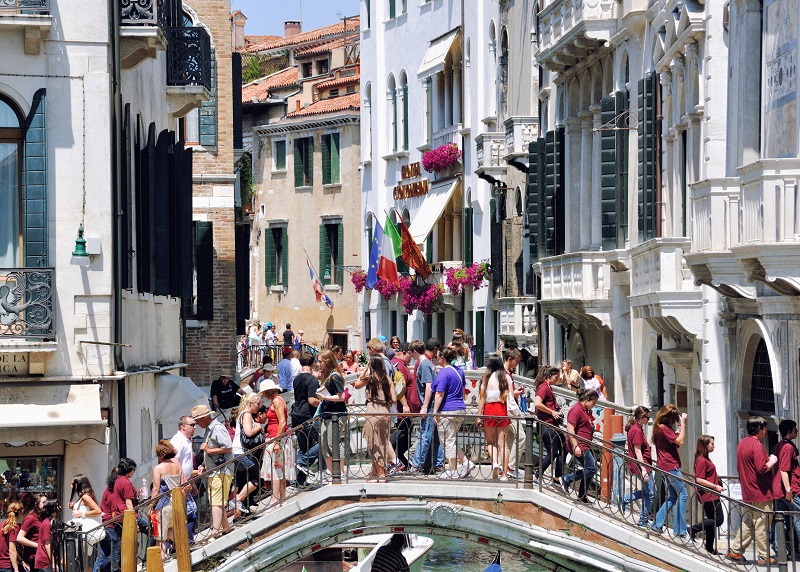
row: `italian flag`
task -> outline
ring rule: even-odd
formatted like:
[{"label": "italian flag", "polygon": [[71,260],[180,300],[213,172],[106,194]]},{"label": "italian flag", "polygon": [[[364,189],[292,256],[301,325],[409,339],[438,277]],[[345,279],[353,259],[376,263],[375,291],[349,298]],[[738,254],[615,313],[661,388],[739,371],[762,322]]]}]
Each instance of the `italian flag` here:
[{"label": "italian flag", "polygon": [[396,260],[401,257],[402,251],[402,242],[399,234],[387,213],[385,221],[382,242],[379,249],[380,254],[378,272],[378,276],[399,287],[400,283],[397,268]]}]

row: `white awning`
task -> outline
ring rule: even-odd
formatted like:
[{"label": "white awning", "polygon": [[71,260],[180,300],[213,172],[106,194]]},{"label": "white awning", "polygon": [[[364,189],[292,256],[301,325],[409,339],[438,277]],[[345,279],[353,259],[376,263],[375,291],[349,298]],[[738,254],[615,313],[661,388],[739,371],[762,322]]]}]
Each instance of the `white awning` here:
[{"label": "white awning", "polygon": [[419,79],[424,79],[434,74],[444,70],[446,56],[460,34],[460,29],[456,29],[449,32],[443,36],[431,42],[427,50],[417,73]]},{"label": "white awning", "polygon": [[443,213],[452,196],[454,191],[460,180],[457,178],[442,184],[432,186],[418,210],[410,225],[409,230],[414,240],[418,244],[423,244]]},{"label": "white awning", "polygon": [[161,424],[164,437],[169,439],[178,428],[180,417],[191,414],[192,408],[197,405],[208,405],[209,396],[193,382],[191,378],[166,373],[162,373],[157,376],[155,422]]},{"label": "white awning", "polygon": [[48,445],[61,440],[71,443],[78,443],[90,439],[105,443],[107,422],[101,418],[100,397],[100,386],[95,384],[78,384],[72,385],[53,383],[44,385],[29,385],[15,384],[14,390],[6,389],[0,393],[0,442],[15,446],[23,446],[30,441]]}]

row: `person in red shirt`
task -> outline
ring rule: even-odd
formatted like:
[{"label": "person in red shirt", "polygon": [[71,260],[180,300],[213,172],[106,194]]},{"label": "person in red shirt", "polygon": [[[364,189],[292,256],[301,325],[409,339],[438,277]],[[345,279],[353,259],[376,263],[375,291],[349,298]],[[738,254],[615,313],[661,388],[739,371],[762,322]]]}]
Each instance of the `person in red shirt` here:
[{"label": "person in red shirt", "polygon": [[559,406],[551,386],[559,381],[559,369],[553,366],[547,366],[541,370],[540,374],[535,384],[535,392],[534,407],[536,416],[539,421],[539,429],[544,450],[540,468],[541,472],[543,476],[552,463],[554,465],[553,484],[559,486],[563,471],[562,439],[555,427],[561,424],[562,418]]},{"label": "person in red shirt", "polygon": [[19,527],[17,523],[17,515],[21,513],[22,505],[19,501],[12,501],[7,508],[7,515],[0,531],[0,570],[13,570],[13,572],[18,572],[22,567],[18,564],[21,560],[17,552],[16,543]]},{"label": "person in red shirt", "polygon": [[624,514],[628,505],[635,500],[642,499],[641,508],[638,522],[638,526],[643,528],[649,526],[649,516],[654,497],[654,491],[652,469],[651,449],[644,433],[644,429],[650,418],[650,410],[643,406],[638,406],[628,421],[625,428],[627,435],[628,456],[639,462],[629,461],[628,466],[629,473],[637,477],[641,483],[641,489],[629,494],[623,495],[621,509]]},{"label": "person in red shirt", "polygon": [[586,496],[587,486],[596,473],[596,462],[589,443],[593,439],[594,427],[594,421],[592,411],[599,398],[597,391],[589,389],[581,391],[578,395],[578,402],[573,405],[567,416],[567,449],[582,467],[571,474],[565,475],[561,481],[564,492],[569,495],[571,484],[576,481],[580,481],[578,496],[582,502],[590,502]]},{"label": "person in red shirt", "polygon": [[54,551],[51,540],[51,525],[52,519],[60,512],[61,508],[56,500],[48,500],[44,506],[41,515],[42,520],[40,527],[37,548],[34,563],[34,572],[51,572],[54,568],[52,564]]},{"label": "person in red shirt", "polygon": [[741,440],[737,448],[737,467],[743,501],[753,507],[745,506],[746,511],[739,534],[730,544],[730,550],[725,556],[740,563],[745,560],[743,553],[754,539],[759,556],[758,565],[775,564],[775,559],[769,556],[767,537],[774,499],[773,468],[779,460],[774,454],[768,457],[762,442],[767,432],[767,421],[761,417],[753,416],[748,419],[747,424],[748,436]]},{"label": "person in red shirt", "polygon": [[[795,505],[800,499],[800,482],[798,478],[800,471],[798,467],[798,451],[793,441],[798,435],[797,423],[793,420],[785,419],[779,425],[779,432],[782,438],[775,446],[774,453],[778,459],[777,486],[775,490],[776,496],[775,509],[781,511],[796,511]],[[790,555],[794,552],[793,547],[797,547],[800,536],[796,533],[800,527],[800,518],[785,515],[786,545]],[[793,528],[795,532],[795,538],[791,537]]]},{"label": "person in red shirt", "polygon": [[405,414],[407,415],[398,415],[396,430],[391,434],[390,442],[395,451],[396,459],[394,463],[390,465],[389,470],[390,475],[405,471],[410,465],[410,461],[406,458],[406,454],[410,448],[410,442],[413,420],[407,413],[419,413],[419,406],[415,412],[408,400],[409,392],[416,392],[416,381],[408,366],[412,354],[408,342],[401,342],[395,350],[395,355],[391,362],[397,372],[403,376],[402,388],[398,388],[397,377],[392,380],[395,384],[398,414]]},{"label": "person in red shirt", "polygon": [[36,550],[38,543],[38,535],[41,522],[40,518],[40,514],[44,506],[48,499],[45,495],[38,495],[34,496],[29,496],[23,501],[22,524],[17,536],[17,545],[22,547],[21,554],[21,559],[29,568],[33,569]]},{"label": "person in red shirt", "polygon": [[[660,409],[654,421],[652,442],[655,447],[657,456],[657,468],[677,478],[666,478],[668,485],[668,493],[667,502],[662,504],[655,516],[651,530],[657,534],[661,534],[670,510],[673,510],[673,532],[680,539],[688,538],[685,520],[685,507],[688,494],[680,472],[681,462],[678,449],[685,443],[687,416],[684,412],[682,415],[674,404],[667,404]],[[678,423],[678,432],[674,431],[673,426]]]},{"label": "person in red shirt", "polygon": [[703,505],[705,518],[702,522],[692,525],[689,529],[690,538],[694,541],[695,537],[701,530],[705,530],[705,545],[707,552],[713,555],[718,554],[715,547],[716,529],[724,523],[724,514],[718,493],[724,490],[714,464],[709,458],[709,454],[715,450],[715,438],[710,435],[701,435],[697,440],[694,466],[695,482],[700,486],[697,490],[698,496]]},{"label": "person in red shirt", "polygon": [[135,488],[130,479],[134,475],[137,465],[132,459],[122,458],[107,480],[107,486],[102,495],[101,506],[103,513],[102,519],[106,528],[106,537],[99,543],[100,549],[98,568],[99,572],[118,572],[120,568],[121,556],[122,516],[125,510],[133,510],[137,494]]}]

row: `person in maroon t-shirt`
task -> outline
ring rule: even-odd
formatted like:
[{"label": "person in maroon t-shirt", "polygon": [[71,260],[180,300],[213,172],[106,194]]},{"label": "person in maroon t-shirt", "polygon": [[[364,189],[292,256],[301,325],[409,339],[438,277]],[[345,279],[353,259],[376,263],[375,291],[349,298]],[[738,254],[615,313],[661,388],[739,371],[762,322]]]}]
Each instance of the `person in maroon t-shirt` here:
[{"label": "person in maroon t-shirt", "polygon": [[40,514],[44,506],[48,499],[45,495],[28,496],[23,502],[22,523],[17,536],[17,545],[22,547],[21,554],[21,560],[32,569],[38,544],[38,538],[41,521]]},{"label": "person in maroon t-shirt", "polygon": [[627,455],[639,462],[629,461],[628,466],[629,473],[637,477],[642,484],[641,489],[629,494],[622,495],[620,510],[625,513],[628,505],[635,500],[642,499],[638,525],[643,528],[649,526],[649,516],[654,497],[654,487],[651,463],[651,450],[643,430],[650,418],[650,410],[643,406],[638,406],[628,421],[625,428],[627,435],[627,444],[628,448]]},{"label": "person in maroon t-shirt", "polygon": [[767,536],[771,514],[773,510],[774,491],[773,480],[774,473],[773,468],[779,460],[775,455],[768,456],[762,442],[767,432],[767,422],[763,417],[753,416],[748,419],[747,424],[748,436],[741,440],[737,448],[737,467],[743,501],[754,508],[747,507],[739,533],[730,544],[730,550],[725,556],[740,563],[745,560],[743,553],[754,539],[759,555],[758,565],[775,564],[775,559],[769,555]]},{"label": "person in maroon t-shirt", "polygon": [[596,473],[596,462],[591,447],[588,442],[592,441],[594,430],[594,423],[592,411],[599,398],[598,392],[591,389],[578,392],[578,402],[573,405],[567,416],[567,449],[581,466],[578,470],[563,477],[561,482],[564,492],[569,495],[571,484],[576,481],[580,481],[578,496],[582,502],[590,502],[586,496],[587,486]]},{"label": "person in maroon t-shirt", "polygon": [[54,547],[51,541],[51,523],[53,518],[60,512],[61,508],[56,500],[48,500],[44,506],[41,515],[42,521],[40,527],[37,546],[34,563],[34,572],[51,572],[54,568],[52,564],[53,558]]},{"label": "person in maroon t-shirt", "polygon": [[709,454],[715,450],[715,440],[713,436],[707,435],[701,435],[697,440],[694,469],[695,473],[695,482],[701,486],[697,488],[699,498],[702,503],[705,518],[702,522],[692,525],[689,529],[690,538],[694,541],[696,534],[703,530],[705,531],[705,547],[708,552],[713,555],[717,554],[715,545],[716,535],[716,529],[724,523],[724,514],[718,493],[724,490],[714,464],[709,458]]},{"label": "person in maroon t-shirt", "polygon": [[[410,466],[410,462],[405,455],[410,447],[413,418],[399,414],[419,413],[419,408],[414,412],[407,398],[410,391],[416,392],[414,376],[408,367],[412,353],[407,342],[401,342],[395,350],[395,355],[391,362],[397,372],[403,376],[404,381],[402,389],[397,395],[397,403],[398,417],[396,429],[391,433],[390,442],[395,451],[396,461],[389,468],[390,475],[405,471]],[[395,382],[395,391],[398,392],[397,377],[391,381]]]},{"label": "person in maroon t-shirt", "polygon": [[553,366],[547,366],[541,370],[535,385],[535,392],[534,407],[536,416],[539,421],[539,430],[542,437],[542,442],[544,449],[541,464],[541,477],[553,463],[554,467],[553,482],[556,486],[560,486],[560,482],[563,472],[562,438],[554,426],[560,425],[562,421],[562,415],[557,401],[551,386],[559,380],[559,369]]},{"label": "person in maroon t-shirt", "polygon": [[13,501],[7,505],[7,514],[0,530],[0,570],[13,570],[13,572],[18,572],[22,568],[19,564],[19,558],[16,547],[16,541],[19,528],[17,521],[17,515],[21,514],[22,504],[17,501]]},{"label": "person in maroon t-shirt", "polygon": [[[130,479],[135,472],[137,464],[132,459],[122,458],[107,480],[107,487],[104,491],[101,502],[102,518],[106,528],[106,537],[99,543],[100,551],[98,568],[100,572],[118,572],[120,568],[121,554],[122,516],[125,510],[133,510],[137,495],[136,491]],[[141,528],[143,523],[138,523]]]},{"label": "person in maroon t-shirt", "polygon": [[[668,495],[666,503],[662,504],[655,516],[651,531],[661,535],[666,520],[671,510],[673,511],[673,532],[679,539],[688,538],[685,520],[685,509],[688,493],[682,479],[679,449],[685,442],[687,418],[685,413],[681,414],[676,406],[672,404],[667,404],[660,409],[654,420],[652,442],[655,447],[657,456],[657,468],[677,478],[671,478],[665,477],[668,484]],[[678,423],[678,432],[674,431],[673,426]]]},{"label": "person in maroon t-shirt", "polygon": [[[779,432],[782,438],[775,446],[774,453],[778,460],[778,470],[776,476],[777,485],[775,489],[775,509],[781,511],[796,511],[795,503],[799,501],[800,483],[797,479],[798,472],[798,451],[793,441],[798,435],[797,423],[793,420],[785,419],[779,423]],[[800,526],[800,518],[788,516],[785,517],[786,544],[790,559],[793,552],[793,547],[800,546],[800,535],[796,534]],[[795,538],[792,537],[792,530],[795,530]]]}]

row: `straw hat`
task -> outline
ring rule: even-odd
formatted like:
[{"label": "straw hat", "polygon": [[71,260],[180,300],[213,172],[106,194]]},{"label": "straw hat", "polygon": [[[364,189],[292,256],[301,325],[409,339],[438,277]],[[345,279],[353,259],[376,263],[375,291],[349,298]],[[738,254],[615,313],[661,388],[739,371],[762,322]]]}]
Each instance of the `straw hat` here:
[{"label": "straw hat", "polygon": [[191,412],[191,416],[195,419],[206,417],[212,415],[207,405],[199,405],[192,408]]},{"label": "straw hat", "polygon": [[260,382],[259,387],[259,392],[264,392],[272,390],[281,390],[280,386],[276,384],[272,378],[268,378]]}]

